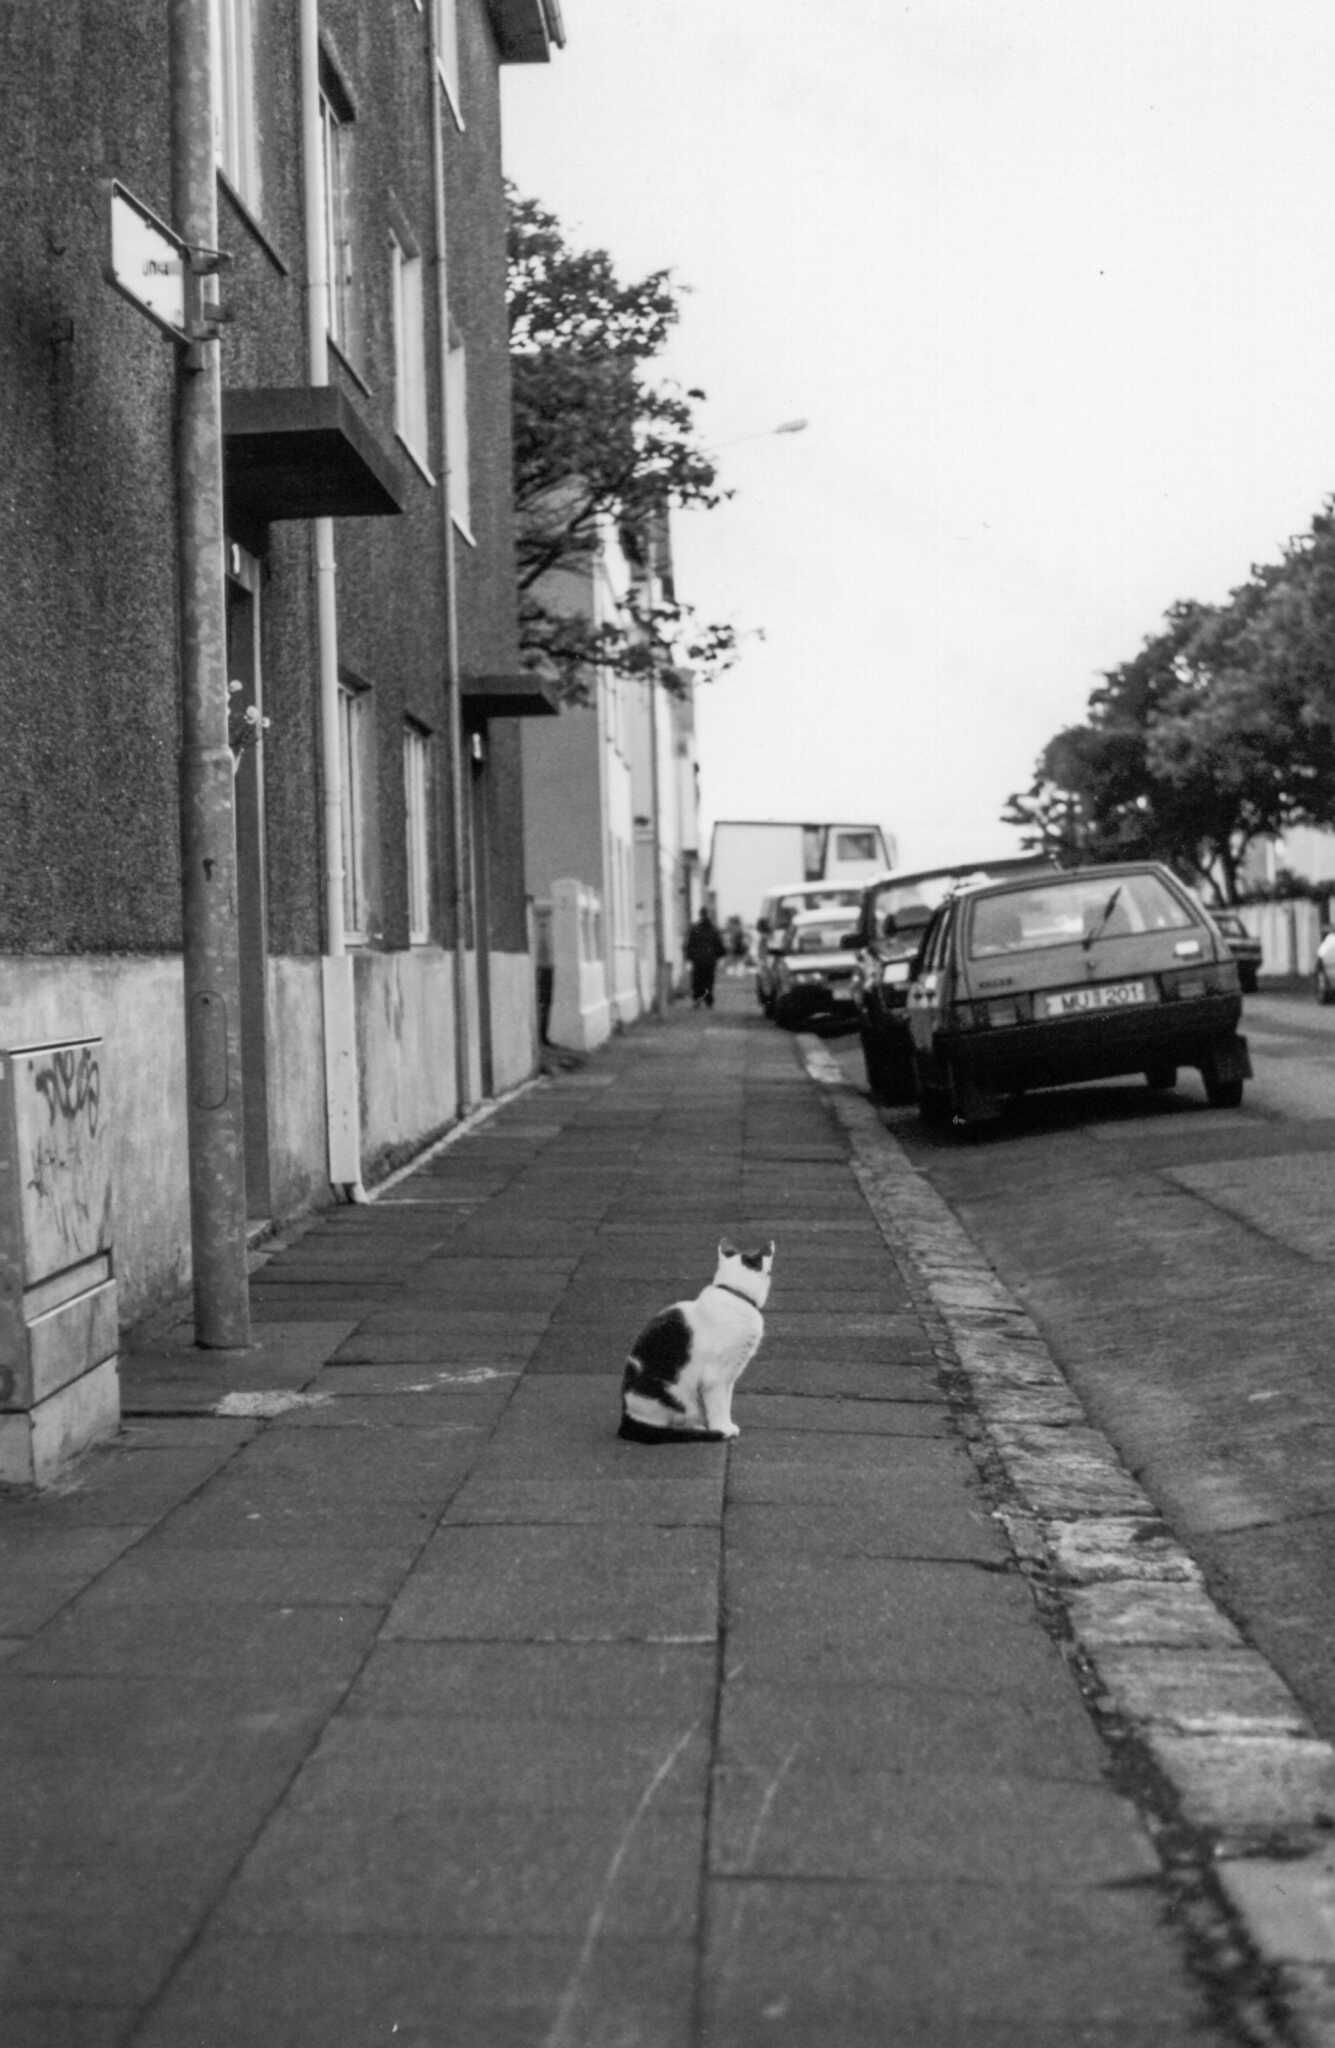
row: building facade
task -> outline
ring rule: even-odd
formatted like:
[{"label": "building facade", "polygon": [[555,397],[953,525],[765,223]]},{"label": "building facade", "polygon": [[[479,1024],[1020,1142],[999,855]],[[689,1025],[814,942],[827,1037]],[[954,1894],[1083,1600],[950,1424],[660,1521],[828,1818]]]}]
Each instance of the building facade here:
[{"label": "building facade", "polygon": [[[566,706],[559,720],[527,723],[522,734],[525,843],[528,887],[536,902],[547,902],[556,881],[575,880],[598,897],[606,1017],[588,1021],[593,1040],[661,1004],[680,986],[685,933],[699,905],[699,804],[692,681],[688,675],[629,674],[589,669],[586,703]],[[646,608],[673,594],[668,522],[665,514],[637,542],[631,554],[609,519],[587,561],[550,572],[540,589],[550,611],[579,613],[596,626],[617,622],[631,586]]]},{"label": "building facade", "polygon": [[227,695],[216,732],[234,746],[239,1038],[246,1210],[257,1225],[360,1190],[536,1064],[519,778],[522,722],[555,706],[517,663],[499,81],[502,64],[546,60],[562,33],[556,0],[196,0],[211,26],[212,103],[168,61],[166,9],[104,0],[97,8],[9,8],[0,27],[7,96],[0,216],[0,555],[0,686],[10,761],[0,820],[0,1046],[101,1038],[121,1309],[129,1317],[186,1284],[191,1264],[181,842],[182,625],[175,437],[184,352],[104,277],[118,191],[172,224],[183,130],[209,124],[217,167],[220,333],[220,447]]}]

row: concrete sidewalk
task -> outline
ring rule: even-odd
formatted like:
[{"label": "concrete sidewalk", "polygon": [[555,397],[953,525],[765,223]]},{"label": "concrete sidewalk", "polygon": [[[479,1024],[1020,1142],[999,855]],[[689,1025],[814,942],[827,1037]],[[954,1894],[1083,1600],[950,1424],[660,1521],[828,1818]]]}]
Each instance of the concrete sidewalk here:
[{"label": "concrete sidewalk", "polygon": [[[0,2041],[16,2048],[685,2048],[1169,2048],[1260,2039],[1237,2029],[1135,1803],[1122,1792],[1057,1639],[1016,1564],[948,1395],[950,1363],[851,1166],[849,1142],[791,1038],[762,1021],[744,985],[721,981],[717,1012],[673,1011],[502,1107],[365,1207],[327,1213],[255,1272],[258,1348],[223,1360],[192,1352],[184,1326],[126,1360],[124,1433],[50,1495],[0,1497],[0,1715],[7,1740],[0,1831],[7,1909],[0,1937]],[[766,1341],[737,1398],[740,1442],[656,1450],[616,1440],[620,1363],[646,1313],[706,1282],[719,1235],[778,1241]]]}]

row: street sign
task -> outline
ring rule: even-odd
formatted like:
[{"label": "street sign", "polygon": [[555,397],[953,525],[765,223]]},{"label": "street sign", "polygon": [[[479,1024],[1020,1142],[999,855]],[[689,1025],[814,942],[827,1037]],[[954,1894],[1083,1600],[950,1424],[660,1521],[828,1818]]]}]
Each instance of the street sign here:
[{"label": "street sign", "polygon": [[108,281],[175,340],[187,343],[192,340],[188,314],[190,259],[187,243],[115,180],[109,182],[110,214],[110,259],[103,272]]}]

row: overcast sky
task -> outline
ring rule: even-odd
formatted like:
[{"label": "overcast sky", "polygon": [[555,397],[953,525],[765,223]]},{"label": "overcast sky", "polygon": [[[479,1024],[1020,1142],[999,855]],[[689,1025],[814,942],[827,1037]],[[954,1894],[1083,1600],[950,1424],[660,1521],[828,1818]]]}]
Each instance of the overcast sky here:
[{"label": "overcast sky", "polygon": [[[1335,12],[1324,0],[861,0],[561,0],[569,43],[546,67],[511,67],[504,96],[507,174],[556,213],[573,243],[608,248],[624,277],[670,265],[687,294],[666,372],[707,391],[700,432],[738,496],[724,508],[675,520],[678,593],[707,618],[731,619],[746,636],[740,665],[701,695],[699,719],[704,816],[875,819],[895,834],[905,866],[1014,845],[998,816],[1055,730],[1081,720],[1100,672],[1131,656],[1177,598],[1217,600],[1304,529],[1335,482]],[[799,436],[766,431],[797,416],[811,423]]]}]

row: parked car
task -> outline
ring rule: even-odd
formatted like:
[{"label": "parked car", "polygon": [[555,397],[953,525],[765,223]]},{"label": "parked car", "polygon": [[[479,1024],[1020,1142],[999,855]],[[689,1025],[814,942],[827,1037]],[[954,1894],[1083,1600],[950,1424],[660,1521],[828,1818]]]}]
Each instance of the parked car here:
[{"label": "parked car", "polygon": [[1240,986],[1244,994],[1257,993],[1259,972],[1262,964],[1262,948],[1260,939],[1252,934],[1237,911],[1225,908],[1214,908],[1208,912],[1227,941],[1231,952],[1238,965]]},{"label": "parked car", "polygon": [[913,1066],[906,1008],[912,961],[932,912],[966,877],[979,881],[1018,874],[1055,872],[1055,863],[1047,856],[1012,856],[982,863],[962,863],[883,875],[864,888],[859,905],[853,990],[867,1081],[872,1094],[890,1105],[914,1100]]},{"label": "parked car", "polygon": [[1335,931],[1324,927],[1318,946],[1314,972],[1314,983],[1316,999],[1321,1005],[1328,1005],[1335,1001]]},{"label": "parked car", "polygon": [[772,954],[775,979],[774,1021],[790,1029],[819,1018],[850,1019],[857,1013],[852,988],[854,965],[855,912],[849,907],[839,914],[828,908],[798,912],[785,929],[781,944]]},{"label": "parked car", "polygon": [[1166,868],[1154,862],[1130,862],[958,888],[934,913],[914,963],[907,1009],[920,1114],[929,1123],[975,1124],[999,1113],[1004,1098],[1031,1090],[1140,1072],[1156,1091],[1175,1087],[1179,1066],[1198,1067],[1211,1107],[1237,1107],[1252,1070],[1246,1040],[1237,1033],[1242,1008],[1237,965],[1211,918]]},{"label": "parked car", "polygon": [[837,883],[826,881],[776,886],[763,898],[756,924],[757,943],[756,994],[761,1008],[769,1015],[773,1015],[777,984],[776,955],[782,950],[789,924],[800,911],[816,909],[856,910],[861,894],[861,882]]}]

